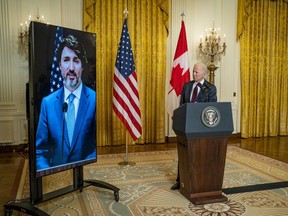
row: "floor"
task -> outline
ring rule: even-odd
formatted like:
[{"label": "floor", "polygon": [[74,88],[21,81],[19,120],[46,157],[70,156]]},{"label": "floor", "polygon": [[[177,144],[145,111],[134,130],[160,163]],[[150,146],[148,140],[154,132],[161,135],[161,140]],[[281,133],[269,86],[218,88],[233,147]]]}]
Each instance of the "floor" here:
[{"label": "floor", "polygon": [[[8,201],[14,199],[16,195],[22,168],[24,163],[24,155],[20,152],[9,152],[5,153],[0,153],[0,216],[3,212],[3,205]],[[237,138],[229,139],[229,144],[236,144],[245,149],[254,152],[288,163],[288,136],[278,136],[280,137],[264,138],[255,138],[243,139]],[[165,144],[156,144],[138,145],[129,147],[128,152],[156,151],[172,149],[176,149],[177,146],[176,143],[169,143]],[[125,153],[125,146],[118,147],[98,147],[98,154]]]}]

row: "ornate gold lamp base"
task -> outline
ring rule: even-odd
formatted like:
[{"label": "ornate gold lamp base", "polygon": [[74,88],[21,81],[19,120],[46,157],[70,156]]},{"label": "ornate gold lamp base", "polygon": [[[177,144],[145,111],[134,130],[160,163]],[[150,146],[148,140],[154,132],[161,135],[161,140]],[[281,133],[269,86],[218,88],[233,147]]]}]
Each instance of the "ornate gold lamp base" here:
[{"label": "ornate gold lamp base", "polygon": [[212,63],[207,67],[210,72],[209,75],[209,81],[213,84],[214,84],[215,70],[216,70],[219,68]]}]

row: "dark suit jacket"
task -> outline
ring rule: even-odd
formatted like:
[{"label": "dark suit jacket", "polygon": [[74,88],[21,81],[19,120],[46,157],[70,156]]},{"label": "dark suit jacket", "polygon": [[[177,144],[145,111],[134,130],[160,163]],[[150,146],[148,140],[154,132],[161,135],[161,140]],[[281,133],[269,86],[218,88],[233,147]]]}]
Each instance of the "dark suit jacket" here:
[{"label": "dark suit jacket", "polygon": [[[216,86],[206,80],[205,79],[203,84],[204,88],[200,90],[196,100],[198,102],[217,102],[217,93]],[[184,84],[181,95],[180,100],[180,105],[191,102],[190,99],[191,94],[193,86],[193,85],[195,81],[194,80]]]},{"label": "dark suit jacket", "polygon": [[63,159],[62,156],[62,140],[63,122],[64,114],[62,110],[62,106],[64,101],[64,89],[63,87],[55,92],[43,98],[36,136],[36,159],[37,171],[47,168],[68,163],[89,159],[96,159],[96,93],[91,89],[83,85],[75,127],[72,142],[70,147],[67,129],[65,122],[64,124]]}]

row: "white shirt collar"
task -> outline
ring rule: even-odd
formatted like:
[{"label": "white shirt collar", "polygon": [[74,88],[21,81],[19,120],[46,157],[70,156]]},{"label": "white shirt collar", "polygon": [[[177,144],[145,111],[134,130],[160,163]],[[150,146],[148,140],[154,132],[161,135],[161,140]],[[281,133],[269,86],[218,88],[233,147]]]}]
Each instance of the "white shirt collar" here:
[{"label": "white shirt collar", "polygon": [[[203,86],[205,79],[202,80],[198,83],[201,83]],[[194,85],[195,86],[197,86],[197,82],[195,80]]]},{"label": "white shirt collar", "polygon": [[[80,100],[82,88],[83,87],[82,82],[81,83],[78,87],[78,88],[74,90],[73,93],[76,97],[76,98]],[[67,101],[68,99],[68,97],[72,92],[70,92],[64,85],[64,100]]]}]

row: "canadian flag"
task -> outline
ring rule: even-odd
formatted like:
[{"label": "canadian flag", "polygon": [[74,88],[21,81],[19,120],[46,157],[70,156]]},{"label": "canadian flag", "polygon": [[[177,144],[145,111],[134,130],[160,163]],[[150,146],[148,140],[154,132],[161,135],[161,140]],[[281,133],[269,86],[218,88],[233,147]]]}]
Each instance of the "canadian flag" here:
[{"label": "canadian flag", "polygon": [[180,98],[181,92],[183,87],[186,82],[190,81],[190,75],[188,59],[188,49],[186,35],[185,25],[183,20],[182,19],[182,23],[175,54],[174,57],[170,82],[167,101],[167,110],[168,114],[172,117],[173,116],[173,112],[179,105]]}]

